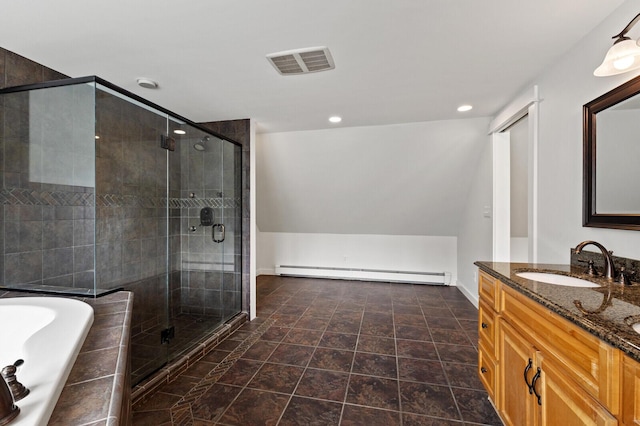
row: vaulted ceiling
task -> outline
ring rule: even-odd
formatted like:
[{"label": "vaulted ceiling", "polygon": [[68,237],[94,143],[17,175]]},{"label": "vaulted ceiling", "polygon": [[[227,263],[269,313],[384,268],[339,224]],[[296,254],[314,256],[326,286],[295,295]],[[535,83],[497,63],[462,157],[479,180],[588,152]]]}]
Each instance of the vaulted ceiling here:
[{"label": "vaulted ceiling", "polygon": [[[0,46],[74,77],[95,74],[195,121],[255,118],[262,133],[328,128],[327,118],[335,113],[344,117],[341,127],[379,125],[471,117],[491,116],[538,74],[621,4],[622,0],[357,0],[192,0],[185,2],[162,0],[120,0],[100,1],[56,0],[3,1],[0,16]],[[278,74],[265,58],[268,53],[313,46],[328,46],[337,66],[331,71],[285,77]],[[135,81],[142,76],[159,82],[158,90],[140,89]],[[462,115],[455,108],[464,103],[475,105],[473,110]]]}]

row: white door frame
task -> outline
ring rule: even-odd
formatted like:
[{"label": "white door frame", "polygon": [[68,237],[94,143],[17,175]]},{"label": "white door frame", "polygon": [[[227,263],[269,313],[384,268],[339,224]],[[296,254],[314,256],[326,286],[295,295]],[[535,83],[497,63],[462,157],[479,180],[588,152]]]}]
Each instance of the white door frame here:
[{"label": "white door frame", "polygon": [[490,123],[489,133],[492,137],[493,153],[493,260],[505,262],[510,261],[510,198],[509,183],[510,173],[509,134],[505,130],[524,116],[528,116],[529,130],[528,140],[529,160],[528,192],[529,210],[528,232],[529,236],[529,262],[536,263],[538,258],[538,139],[539,107],[540,99],[537,85],[526,91],[504,108]]}]

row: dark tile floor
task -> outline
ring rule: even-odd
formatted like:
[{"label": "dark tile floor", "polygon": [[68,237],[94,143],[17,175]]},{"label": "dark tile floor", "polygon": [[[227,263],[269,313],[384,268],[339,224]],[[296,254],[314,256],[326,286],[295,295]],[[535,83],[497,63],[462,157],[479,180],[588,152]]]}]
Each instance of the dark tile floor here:
[{"label": "dark tile floor", "polygon": [[167,359],[176,359],[182,354],[187,352],[214,328],[220,325],[224,322],[221,317],[215,316],[182,313],[172,317],[171,322],[175,330],[175,337],[171,342],[170,346],[162,345],[159,338],[161,331],[167,327],[163,323],[141,332],[131,337],[132,356],[131,361],[131,368],[132,384],[135,385],[141,382],[147,376],[162,366]]},{"label": "dark tile floor", "polygon": [[477,377],[477,309],[454,287],[450,287],[260,276],[257,287],[258,318],[242,327],[197,364],[188,369],[180,378],[162,388],[150,399],[134,408],[134,425],[457,425],[502,425]]}]

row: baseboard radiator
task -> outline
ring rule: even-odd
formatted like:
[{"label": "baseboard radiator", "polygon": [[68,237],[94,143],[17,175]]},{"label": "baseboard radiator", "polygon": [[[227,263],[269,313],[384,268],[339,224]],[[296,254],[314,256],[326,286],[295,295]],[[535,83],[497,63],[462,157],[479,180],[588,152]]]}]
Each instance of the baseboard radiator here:
[{"label": "baseboard radiator", "polygon": [[286,265],[275,265],[275,274],[285,276],[310,277],[338,279],[356,280],[377,281],[420,284],[443,285],[451,285],[451,273],[447,272],[429,272],[405,271],[352,268],[328,267],[308,266]]}]

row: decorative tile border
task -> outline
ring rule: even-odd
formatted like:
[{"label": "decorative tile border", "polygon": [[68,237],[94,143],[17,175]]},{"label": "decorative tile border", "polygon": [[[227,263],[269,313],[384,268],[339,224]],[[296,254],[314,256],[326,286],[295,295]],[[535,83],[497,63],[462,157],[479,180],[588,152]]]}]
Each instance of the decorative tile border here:
[{"label": "decorative tile border", "polygon": [[[217,208],[241,208],[241,198],[237,197],[203,198],[177,198],[143,197],[132,195],[108,194],[100,194],[96,195],[92,192],[54,191],[40,191],[22,188],[9,188],[0,190],[0,204],[7,205],[36,205],[59,206],[93,206],[95,201],[95,205],[103,207],[117,207],[130,206],[144,208],[195,208],[207,206]],[[85,188],[91,191],[92,188]]]},{"label": "decorative tile border", "polygon": [[132,391],[132,406],[136,405],[143,402],[154,394],[160,386],[173,381],[183,372],[188,368],[200,360],[240,327],[248,321],[248,316],[246,312],[241,312],[229,321],[218,328],[186,354],[179,358],[174,360],[167,366],[157,372],[143,383],[136,385]]},{"label": "decorative tile border", "polygon": [[39,191],[21,188],[10,188],[0,190],[0,204],[7,205],[40,205],[63,206],[89,206],[93,205],[94,195],[92,192],[49,191]]},{"label": "decorative tile border", "polygon": [[276,322],[276,319],[270,318],[266,320],[254,331],[237,347],[218,364],[195,386],[175,404],[171,408],[172,423],[175,425],[192,425],[194,421],[191,408],[192,404],[210,389],[235,363],[253,344],[257,342],[264,332]]}]

